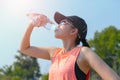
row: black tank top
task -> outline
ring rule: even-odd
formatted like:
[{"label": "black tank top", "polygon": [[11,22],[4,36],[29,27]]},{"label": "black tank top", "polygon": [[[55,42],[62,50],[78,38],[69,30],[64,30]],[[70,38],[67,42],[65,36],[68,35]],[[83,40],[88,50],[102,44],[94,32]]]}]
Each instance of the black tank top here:
[{"label": "black tank top", "polygon": [[78,65],[76,61],[75,64],[75,73],[77,80],[86,80],[86,74],[82,71],[80,70]]}]

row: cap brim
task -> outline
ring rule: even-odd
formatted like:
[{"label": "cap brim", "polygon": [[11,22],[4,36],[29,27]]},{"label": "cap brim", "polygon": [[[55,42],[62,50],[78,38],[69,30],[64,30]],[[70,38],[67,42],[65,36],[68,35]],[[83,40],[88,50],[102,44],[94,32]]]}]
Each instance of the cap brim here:
[{"label": "cap brim", "polygon": [[58,24],[62,21],[60,20],[67,19],[67,17],[62,14],[58,12],[55,12],[54,17],[54,19]]}]

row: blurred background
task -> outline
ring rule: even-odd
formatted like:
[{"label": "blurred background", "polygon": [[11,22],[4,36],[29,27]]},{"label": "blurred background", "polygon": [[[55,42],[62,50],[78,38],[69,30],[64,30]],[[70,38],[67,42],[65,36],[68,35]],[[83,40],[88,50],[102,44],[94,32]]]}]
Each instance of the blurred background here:
[{"label": "blurred background", "polygon": [[[88,40],[93,50],[98,53],[99,56],[112,68],[120,75],[120,53],[120,41],[120,4],[119,6],[120,1],[118,0],[98,0],[100,1],[92,0],[0,0],[0,55],[1,53],[0,60],[0,79],[3,80],[36,80],[40,77],[42,76],[44,80],[47,80],[49,70],[51,62],[47,60],[39,59],[37,59],[23,55],[18,51],[22,37],[30,21],[30,19],[25,15],[28,13],[32,13],[32,12],[44,14],[49,17],[52,21],[54,21],[53,16],[54,18],[54,13],[57,11],[63,14],[68,16],[71,15],[76,15],[82,17],[87,22],[88,28],[87,40]],[[54,38],[54,32],[46,30],[47,29],[41,28],[35,28],[31,36],[31,44],[35,46],[53,46],[62,47],[61,41],[57,39]],[[91,80],[101,80],[101,79],[96,73],[92,71],[91,74]]]}]

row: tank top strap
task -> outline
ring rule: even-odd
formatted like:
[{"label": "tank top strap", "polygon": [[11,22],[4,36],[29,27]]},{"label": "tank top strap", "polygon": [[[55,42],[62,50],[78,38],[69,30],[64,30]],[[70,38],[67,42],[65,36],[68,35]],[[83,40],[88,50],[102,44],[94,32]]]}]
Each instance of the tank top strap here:
[{"label": "tank top strap", "polygon": [[62,48],[58,48],[53,55],[52,58],[57,56],[62,50]]},{"label": "tank top strap", "polygon": [[74,49],[74,53],[73,53],[76,57],[77,58],[80,53],[82,47],[80,46],[81,47],[77,47]]}]

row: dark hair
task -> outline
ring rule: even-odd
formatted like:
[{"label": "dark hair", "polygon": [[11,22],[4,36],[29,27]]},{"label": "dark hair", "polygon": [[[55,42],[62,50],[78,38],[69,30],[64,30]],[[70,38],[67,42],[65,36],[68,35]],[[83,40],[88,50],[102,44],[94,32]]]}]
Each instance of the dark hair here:
[{"label": "dark hair", "polygon": [[89,47],[90,47],[87,41],[85,40],[87,39],[80,39],[78,36],[75,41],[75,45],[79,45],[80,43],[81,42],[82,42],[82,46]]}]

